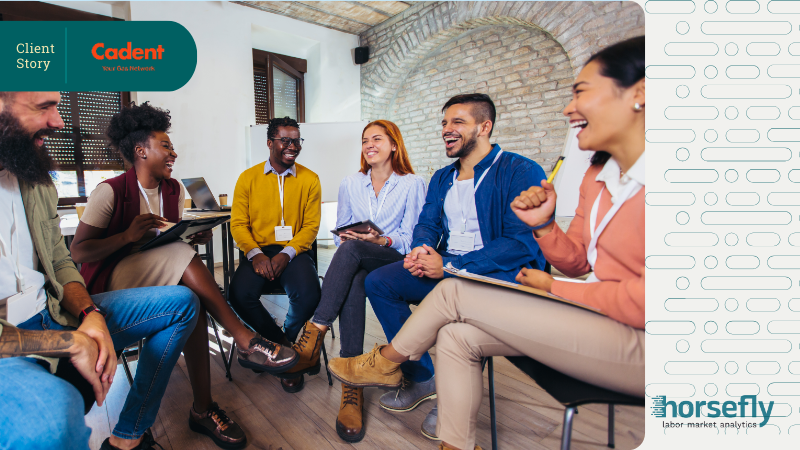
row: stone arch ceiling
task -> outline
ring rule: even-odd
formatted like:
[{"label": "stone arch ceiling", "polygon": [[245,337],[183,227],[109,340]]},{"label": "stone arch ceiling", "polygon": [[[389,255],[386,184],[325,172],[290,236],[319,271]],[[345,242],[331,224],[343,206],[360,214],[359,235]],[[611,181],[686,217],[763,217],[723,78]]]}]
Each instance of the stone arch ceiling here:
[{"label": "stone arch ceiling", "polygon": [[[417,15],[416,19],[403,22],[392,21],[374,28],[361,35],[361,46],[370,46],[370,51],[375,53],[362,68],[362,120],[372,120],[387,116],[391,104],[407,75],[423,60],[430,51],[468,30],[489,25],[512,25],[541,29],[561,45],[567,54],[573,71],[576,75],[591,54],[613,43],[635,36],[644,34],[644,20],[641,8],[633,2],[446,2],[426,4],[412,13]],[[626,15],[628,24],[619,23]],[[410,9],[402,16],[409,17]],[[393,41],[386,46],[387,38]]]}]

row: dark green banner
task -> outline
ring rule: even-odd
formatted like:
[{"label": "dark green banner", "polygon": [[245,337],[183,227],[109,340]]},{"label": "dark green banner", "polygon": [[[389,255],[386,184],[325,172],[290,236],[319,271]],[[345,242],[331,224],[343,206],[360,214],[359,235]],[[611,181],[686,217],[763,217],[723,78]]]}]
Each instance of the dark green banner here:
[{"label": "dark green banner", "polygon": [[174,91],[185,85],[194,73],[197,61],[197,49],[191,34],[180,24],[173,22],[119,22],[50,22],[0,21],[0,90],[7,91]]}]

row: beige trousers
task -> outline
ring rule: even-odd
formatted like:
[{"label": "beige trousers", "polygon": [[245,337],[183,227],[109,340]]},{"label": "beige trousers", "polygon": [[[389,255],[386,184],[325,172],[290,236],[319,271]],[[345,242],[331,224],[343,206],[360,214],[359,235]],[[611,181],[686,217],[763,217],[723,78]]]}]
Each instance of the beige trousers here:
[{"label": "beige trousers", "polygon": [[644,396],[645,350],[644,330],[636,329],[604,316],[572,306],[522,293],[467,280],[449,279],[438,284],[413,313],[391,343],[398,352],[417,361],[434,343],[437,347],[435,362],[438,409],[437,434],[441,440],[463,449],[474,449],[477,417],[483,394],[481,358],[489,356],[528,356],[559,371],[586,382],[626,394]]}]

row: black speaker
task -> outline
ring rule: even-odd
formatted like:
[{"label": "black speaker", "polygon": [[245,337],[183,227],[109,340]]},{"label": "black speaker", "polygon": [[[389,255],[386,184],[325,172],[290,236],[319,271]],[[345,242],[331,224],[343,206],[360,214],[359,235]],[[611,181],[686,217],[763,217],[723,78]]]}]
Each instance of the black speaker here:
[{"label": "black speaker", "polygon": [[355,63],[360,65],[365,63],[369,61],[369,47],[356,47],[355,50]]}]

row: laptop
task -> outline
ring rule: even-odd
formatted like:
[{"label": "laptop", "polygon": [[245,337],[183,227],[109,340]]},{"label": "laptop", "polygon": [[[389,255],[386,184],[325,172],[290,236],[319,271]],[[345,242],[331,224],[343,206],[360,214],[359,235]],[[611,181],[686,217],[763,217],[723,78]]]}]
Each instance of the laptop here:
[{"label": "laptop", "polygon": [[194,202],[197,209],[202,210],[225,211],[231,210],[231,206],[220,206],[216,199],[202,176],[196,178],[189,178],[181,180]]}]

